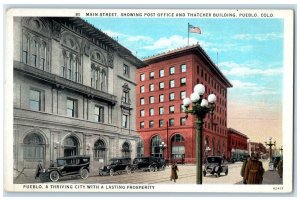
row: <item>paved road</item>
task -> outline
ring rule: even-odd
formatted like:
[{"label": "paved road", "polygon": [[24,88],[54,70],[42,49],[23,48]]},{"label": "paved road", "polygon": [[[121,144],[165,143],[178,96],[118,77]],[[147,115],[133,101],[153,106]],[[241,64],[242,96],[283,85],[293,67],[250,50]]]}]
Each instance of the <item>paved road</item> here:
[{"label": "paved road", "polygon": [[[150,172],[137,172],[130,174],[123,174],[112,176],[101,176],[97,175],[88,177],[86,180],[83,180],[78,177],[65,177],[60,179],[58,183],[81,184],[79,183],[90,184],[179,184],[195,184],[196,178],[196,165],[178,165],[179,170],[178,174],[179,178],[176,182],[170,181],[171,168],[167,167],[164,171]],[[240,175],[240,170],[242,165],[241,161],[233,164],[229,164],[229,171],[227,177],[222,173],[220,177],[217,177],[210,175],[203,177],[203,184],[242,184],[242,178]],[[265,174],[263,184],[278,184],[282,183],[282,179],[278,175],[276,171],[266,171]],[[40,181],[31,179],[31,181],[27,180],[26,182],[17,182],[20,183],[36,183]],[[265,170],[267,170],[267,161],[263,162]]]}]

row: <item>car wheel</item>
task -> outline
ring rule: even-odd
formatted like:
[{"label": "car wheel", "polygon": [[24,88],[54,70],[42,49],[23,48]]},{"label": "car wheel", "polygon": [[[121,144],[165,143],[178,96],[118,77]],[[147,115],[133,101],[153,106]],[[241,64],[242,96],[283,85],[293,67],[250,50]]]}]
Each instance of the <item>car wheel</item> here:
[{"label": "car wheel", "polygon": [[51,181],[53,182],[57,182],[58,181],[60,177],[58,172],[57,171],[53,171],[49,174],[51,175],[49,176]]},{"label": "car wheel", "polygon": [[226,169],[225,174],[226,175],[228,175],[228,169]]},{"label": "car wheel", "polygon": [[114,170],[112,169],[111,168],[109,174],[110,172],[110,176],[114,176]]},{"label": "car wheel", "polygon": [[81,169],[80,173],[80,177],[83,179],[87,179],[89,175],[89,174],[88,170],[84,168],[85,169]]},{"label": "car wheel", "polygon": [[206,171],[203,171],[203,175],[205,178],[206,175]]},{"label": "car wheel", "polygon": [[130,174],[131,172],[131,168],[128,166],[126,166],[126,170],[125,168],[127,174]]},{"label": "car wheel", "polygon": [[155,170],[156,169],[152,166],[150,166],[149,169],[150,172],[154,172]]}]

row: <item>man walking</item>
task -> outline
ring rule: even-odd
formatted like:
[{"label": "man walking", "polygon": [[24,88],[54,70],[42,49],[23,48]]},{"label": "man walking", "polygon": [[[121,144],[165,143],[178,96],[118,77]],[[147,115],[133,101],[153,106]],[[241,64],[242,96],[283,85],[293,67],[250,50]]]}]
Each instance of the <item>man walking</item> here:
[{"label": "man walking", "polygon": [[262,162],[258,160],[258,156],[256,153],[253,158],[254,159],[249,160],[246,165],[245,170],[244,177],[244,181],[248,184],[261,184],[263,179],[264,170],[263,167]]},{"label": "man walking", "polygon": [[243,163],[241,170],[241,173],[240,173],[243,178],[243,183],[246,184],[246,181],[244,180],[245,170],[247,163],[250,159],[250,155],[248,155],[247,154],[246,159]]}]

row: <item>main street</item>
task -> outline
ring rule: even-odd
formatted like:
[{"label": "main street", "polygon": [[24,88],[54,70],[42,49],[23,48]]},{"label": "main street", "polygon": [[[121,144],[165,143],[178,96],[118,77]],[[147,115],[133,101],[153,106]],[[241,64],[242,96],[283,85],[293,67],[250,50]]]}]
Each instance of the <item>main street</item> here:
[{"label": "main street", "polygon": [[[178,175],[179,179],[175,182],[170,180],[171,166],[167,167],[164,171],[150,172],[135,172],[131,174],[123,174],[112,176],[102,176],[96,175],[88,177],[86,180],[83,180],[78,177],[74,178],[66,177],[60,179],[58,183],[79,184],[77,183],[92,184],[154,184],[196,184],[196,165],[178,165],[179,170]],[[210,175],[206,175],[206,177],[203,177],[203,184],[242,184],[242,176],[241,178],[240,173],[242,162],[238,162],[233,164],[228,164],[229,170],[228,174],[226,177],[223,172],[220,177]],[[267,179],[267,184],[277,184],[282,182],[277,173],[272,171],[268,171],[268,161],[263,161],[265,171],[266,171],[265,175],[270,178]]]}]

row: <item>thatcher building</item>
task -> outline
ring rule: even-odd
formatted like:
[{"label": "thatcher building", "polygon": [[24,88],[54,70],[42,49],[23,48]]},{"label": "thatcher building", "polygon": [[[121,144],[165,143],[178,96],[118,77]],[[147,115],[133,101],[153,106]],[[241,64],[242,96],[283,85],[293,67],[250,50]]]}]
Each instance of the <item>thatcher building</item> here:
[{"label": "thatcher building", "polygon": [[[150,155],[158,157],[164,156],[165,158],[192,163],[196,162],[196,135],[195,122],[196,118],[192,115],[185,119],[185,114],[182,110],[182,100],[193,92],[194,86],[198,83],[204,84],[206,88],[205,96],[213,92],[217,97],[215,112],[213,116],[207,115],[204,126],[203,139],[203,153],[211,155],[227,155],[227,88],[232,86],[230,83],[199,45],[195,45],[178,49],[148,58],[143,61],[150,65],[138,69],[136,79],[138,83],[137,88],[137,108],[136,112],[137,124],[137,129],[144,141],[144,151],[146,156]],[[167,148],[163,150],[160,145],[163,141]]]},{"label": "thatcher building", "polygon": [[136,82],[136,66],[144,66],[144,63],[131,54],[129,50],[125,48],[102,32],[80,18],[23,18],[15,17],[14,22],[14,139],[14,178],[23,173],[31,177],[32,170],[36,168],[38,161],[42,162],[43,166],[48,167],[51,160],[55,161],[57,157],[77,155],[91,155],[91,174],[97,174],[99,166],[107,163],[110,158],[120,156],[128,156],[133,158],[142,153],[142,149],[139,136],[135,130],[136,96],[135,92]]}]

